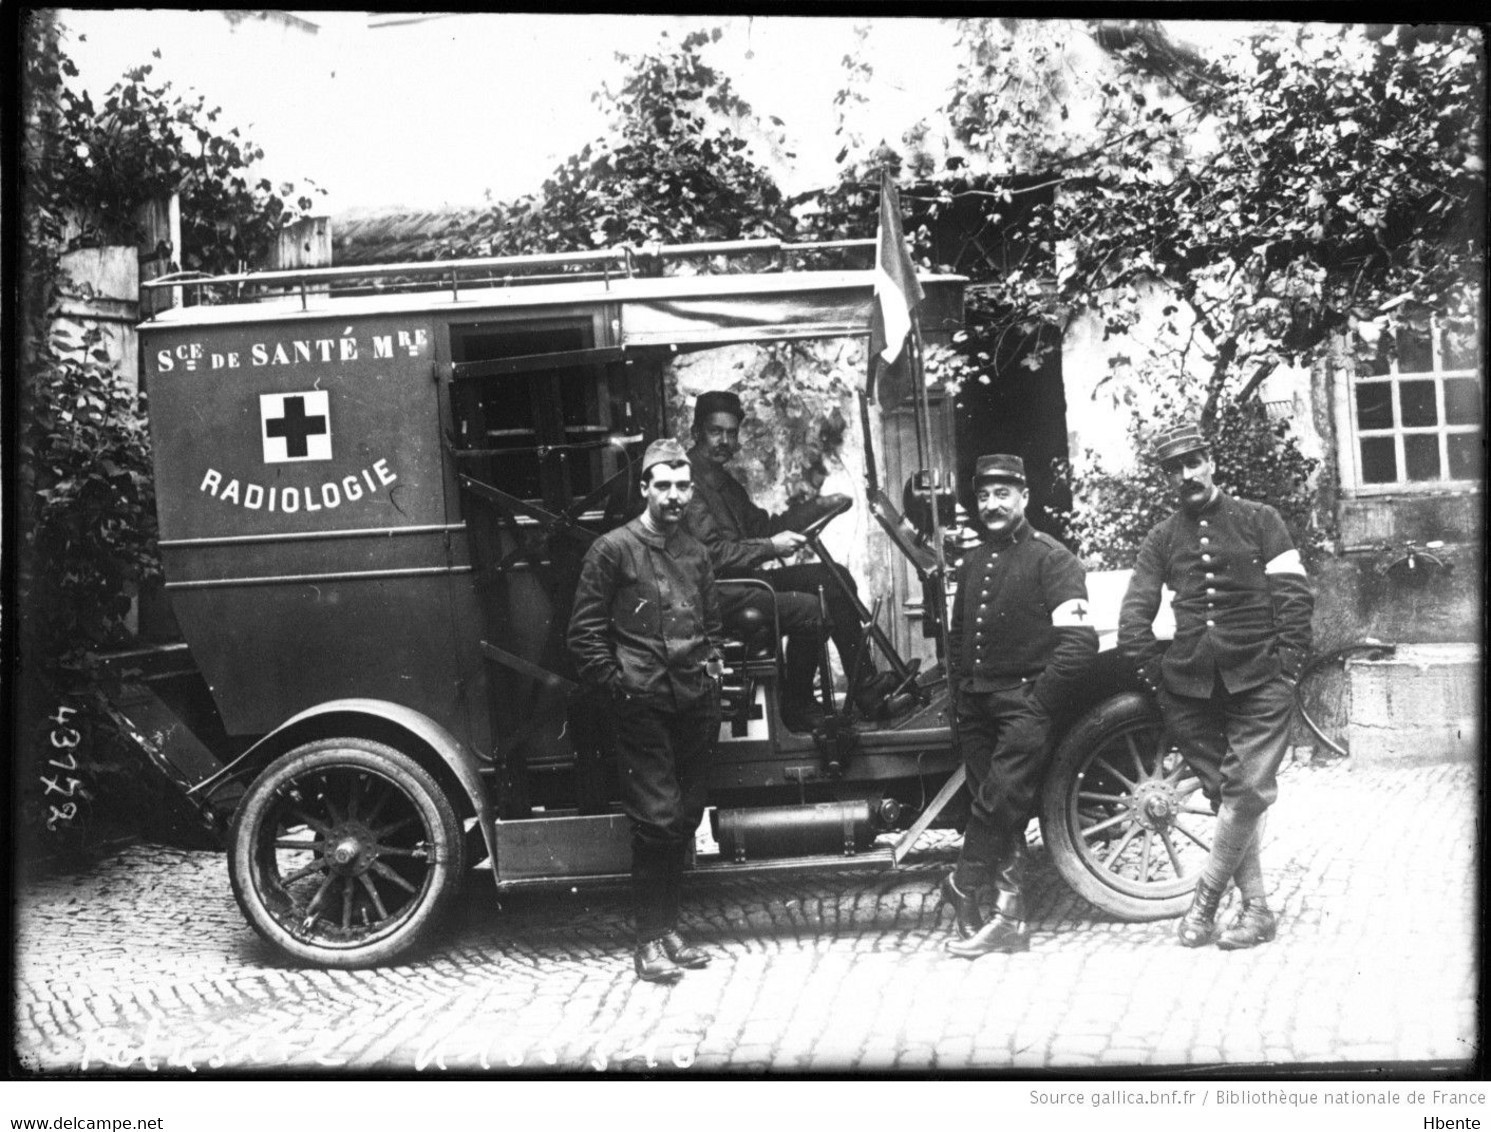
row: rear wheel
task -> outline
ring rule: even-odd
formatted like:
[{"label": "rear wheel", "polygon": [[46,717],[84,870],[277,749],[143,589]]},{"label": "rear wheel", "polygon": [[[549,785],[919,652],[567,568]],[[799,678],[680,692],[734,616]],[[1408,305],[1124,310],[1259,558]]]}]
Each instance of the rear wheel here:
[{"label": "rear wheel", "polygon": [[1195,777],[1174,747],[1165,741],[1161,716],[1152,701],[1139,693],[1124,693],[1101,703],[1079,720],[1058,746],[1043,790],[1041,823],[1043,837],[1062,876],[1076,892],[1098,908],[1128,921],[1167,919],[1184,913],[1211,846],[1216,819]]},{"label": "rear wheel", "polygon": [[245,916],[260,935],[290,958],[323,966],[358,967],[389,963],[416,947],[451,908],[464,871],[464,842],[453,806],[432,777],[411,758],[383,744],[361,739],[338,738],[315,741],[293,750],[270,765],[248,788],[235,814],[229,860],[232,889]]}]

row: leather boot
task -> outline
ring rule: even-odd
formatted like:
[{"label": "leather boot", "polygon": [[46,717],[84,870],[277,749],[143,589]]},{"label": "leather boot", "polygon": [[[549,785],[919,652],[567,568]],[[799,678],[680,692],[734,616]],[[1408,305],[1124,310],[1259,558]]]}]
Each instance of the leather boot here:
[{"label": "leather boot", "polygon": [[1030,943],[1029,929],[1023,892],[1026,857],[1026,848],[1023,833],[1012,837],[1013,845],[1001,862],[996,879],[995,915],[969,938],[949,940],[945,948],[953,955],[971,959],[992,953],[1010,953],[1028,951]]},{"label": "leather boot", "polygon": [[660,940],[666,954],[679,968],[698,969],[708,966],[711,960],[709,953],[688,943],[676,929],[665,934]]},{"label": "leather boot", "polygon": [[634,955],[634,965],[638,978],[648,982],[670,983],[678,981],[683,976],[683,968],[676,964],[667,952],[662,939],[654,939],[637,944]]},{"label": "leather boot", "polygon": [[949,873],[941,880],[940,889],[939,911],[942,905],[951,906],[954,912],[956,936],[963,940],[969,939],[983,927],[984,922],[978,901],[976,891],[964,892],[957,887],[953,873]]},{"label": "leather boot", "polygon": [[1277,933],[1277,918],[1263,899],[1243,900],[1240,911],[1231,924],[1223,930],[1216,945],[1222,950],[1233,950],[1250,948],[1273,940]]},{"label": "leather boot", "polygon": [[1177,937],[1182,946],[1193,948],[1203,946],[1211,942],[1216,930],[1215,916],[1225,888],[1212,888],[1204,878],[1198,878],[1191,906],[1182,918],[1177,928]]},{"label": "leather boot", "polygon": [[869,673],[863,678],[855,699],[856,706],[864,718],[874,719],[879,716],[889,693],[896,688],[900,681],[893,672]]},{"label": "leather boot", "polygon": [[794,732],[805,733],[812,732],[822,725],[826,717],[823,708],[816,700],[809,699],[805,701],[793,701],[783,705],[782,716],[783,722],[788,729]]}]

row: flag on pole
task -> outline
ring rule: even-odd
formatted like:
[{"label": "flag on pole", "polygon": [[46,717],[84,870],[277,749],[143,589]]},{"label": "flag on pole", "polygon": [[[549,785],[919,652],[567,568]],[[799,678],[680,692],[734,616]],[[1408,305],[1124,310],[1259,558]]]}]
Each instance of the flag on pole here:
[{"label": "flag on pole", "polygon": [[870,348],[872,356],[877,355],[888,364],[894,363],[904,349],[906,337],[912,327],[912,313],[922,301],[924,296],[907,249],[901,221],[899,195],[894,181],[882,170],[878,239],[874,286],[875,302],[872,310]]}]

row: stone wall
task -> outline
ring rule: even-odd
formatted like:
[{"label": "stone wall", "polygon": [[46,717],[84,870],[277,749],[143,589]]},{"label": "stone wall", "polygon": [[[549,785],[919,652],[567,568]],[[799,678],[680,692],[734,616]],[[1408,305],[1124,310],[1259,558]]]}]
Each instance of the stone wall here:
[{"label": "stone wall", "polygon": [[65,275],[64,290],[53,326],[53,333],[63,335],[68,342],[80,342],[90,328],[102,331],[103,339],[99,347],[107,352],[106,364],[120,374],[132,389],[138,389],[138,339],[137,335],[139,279],[138,256],[134,246],[106,246],[80,249],[61,256],[61,266]]},{"label": "stone wall", "polygon": [[1423,765],[1447,761],[1478,761],[1482,756],[1483,716],[1485,696],[1481,648],[1472,644],[1424,644],[1399,647],[1391,657],[1354,659],[1349,662],[1350,720],[1347,731],[1351,756],[1357,765]]}]

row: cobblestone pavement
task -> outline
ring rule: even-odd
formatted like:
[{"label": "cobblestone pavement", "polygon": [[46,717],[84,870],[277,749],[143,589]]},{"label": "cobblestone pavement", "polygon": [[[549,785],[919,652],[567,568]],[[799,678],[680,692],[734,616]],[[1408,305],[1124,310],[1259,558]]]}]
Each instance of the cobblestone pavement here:
[{"label": "cobblestone pavement", "polygon": [[290,968],[278,962],[237,913],[221,855],[137,845],[84,874],[35,882],[18,894],[14,1009],[17,1050],[27,1068],[46,1073],[134,1073],[345,1071],[478,1075],[513,1072],[1035,1072],[1218,1065],[1256,1067],[1305,1063],[1464,1063],[1479,1032],[1476,898],[1479,780],[1472,766],[1358,770],[1342,765],[1286,768],[1263,853],[1281,926],[1278,942],[1250,952],[1186,951],[1173,942],[1174,921],[1134,925],[1105,918],[1066,889],[1038,847],[1034,861],[1032,950],[968,963],[943,954],[949,915],[935,906],[934,883],[956,846],[943,836],[907,870],[696,882],[685,893],[687,927],[716,954],[713,965],[670,988],[636,982],[631,972],[624,892],[582,890],[496,898],[484,877],[475,878],[459,921],[443,944],[409,965],[354,972]]}]

